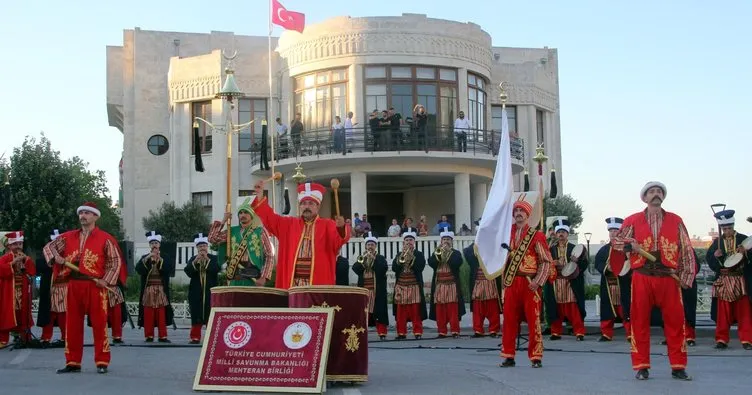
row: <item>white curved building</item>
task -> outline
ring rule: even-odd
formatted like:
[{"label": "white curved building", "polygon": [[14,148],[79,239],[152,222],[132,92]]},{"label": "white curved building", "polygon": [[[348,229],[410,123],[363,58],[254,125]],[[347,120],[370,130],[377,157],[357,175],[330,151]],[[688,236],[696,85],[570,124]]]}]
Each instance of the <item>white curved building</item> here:
[{"label": "white curved building", "polygon": [[[288,136],[275,168],[286,176],[279,186],[294,190],[295,184],[290,178],[298,161],[309,178],[329,186],[330,178],[340,179],[340,205],[343,216],[366,213],[376,233],[384,236],[392,218],[426,216],[430,228],[445,214],[458,230],[462,224],[471,225],[483,211],[495,164],[501,124],[500,82],[505,81],[508,95],[507,109],[513,136],[513,170],[518,190],[522,187],[522,172],[526,167],[534,176],[538,166],[530,160],[538,144],[544,144],[549,160],[546,171],[555,166],[560,190],[562,185],[559,113],[558,57],[555,49],[494,47],[491,36],[477,25],[429,18],[412,13],[397,17],[335,18],[306,27],[305,33],[287,32],[272,40],[273,98],[269,98],[267,37],[241,36],[222,31],[208,34],[125,30],[123,45],[107,47],[107,106],[110,125],[124,133],[121,204],[124,228],[128,239],[141,242],[142,218],[167,199],[182,203],[192,198],[203,203],[208,214],[219,220],[225,210],[226,137],[201,127],[199,136],[205,173],[194,171],[192,120],[196,115],[222,125],[230,108],[216,96],[226,76],[222,50],[239,52],[234,64],[237,84],[246,97],[239,99],[231,116],[239,123],[257,120],[253,127],[232,139],[232,199],[249,193],[256,179],[269,177],[270,171],[260,169],[261,119],[280,117],[288,127],[296,113],[301,113],[304,129],[298,145]],[[369,113],[391,108],[402,115],[400,129],[380,134],[369,126]],[[351,121],[356,124],[344,140],[344,149],[338,149],[332,130],[335,115],[344,121],[348,112],[355,113]],[[465,153],[460,151],[453,126],[460,110],[470,122]],[[426,129],[416,130],[409,121],[415,104],[422,104],[428,114]],[[321,215],[332,215],[334,202],[329,195]],[[281,188],[277,193],[279,210],[283,209]]]}]

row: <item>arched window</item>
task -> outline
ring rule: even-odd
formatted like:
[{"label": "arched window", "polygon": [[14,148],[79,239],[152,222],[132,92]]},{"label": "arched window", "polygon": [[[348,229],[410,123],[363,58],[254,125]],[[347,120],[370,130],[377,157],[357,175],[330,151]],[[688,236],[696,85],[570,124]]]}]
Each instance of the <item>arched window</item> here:
[{"label": "arched window", "polygon": [[295,113],[301,113],[303,123],[306,129],[320,129],[330,127],[334,122],[334,117],[339,116],[344,120],[347,110],[347,84],[348,74],[346,68],[320,71],[295,77],[294,88],[295,93],[294,97]]}]

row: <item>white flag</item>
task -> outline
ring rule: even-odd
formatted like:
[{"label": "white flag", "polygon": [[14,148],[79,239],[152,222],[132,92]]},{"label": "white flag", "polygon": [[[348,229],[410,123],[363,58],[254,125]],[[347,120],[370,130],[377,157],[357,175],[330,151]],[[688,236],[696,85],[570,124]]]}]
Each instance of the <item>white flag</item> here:
[{"label": "white flag", "polygon": [[511,229],[513,222],[513,207],[514,203],[509,129],[506,109],[502,109],[502,128],[496,168],[491,188],[476,236],[474,248],[485,276],[490,279],[500,276],[506,262],[508,251],[501,247],[502,243],[509,244],[511,237]]}]

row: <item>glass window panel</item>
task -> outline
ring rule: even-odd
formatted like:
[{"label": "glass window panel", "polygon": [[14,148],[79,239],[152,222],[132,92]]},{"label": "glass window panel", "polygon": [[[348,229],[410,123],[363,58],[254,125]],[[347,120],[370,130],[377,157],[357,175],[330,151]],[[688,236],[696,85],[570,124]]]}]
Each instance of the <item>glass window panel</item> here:
[{"label": "glass window panel", "polygon": [[346,84],[338,84],[336,85],[332,85],[332,96],[336,97],[341,96],[346,96]]},{"label": "glass window panel", "polygon": [[448,69],[440,69],[440,79],[443,80],[452,81],[456,81],[457,77],[457,75],[456,70]]},{"label": "glass window panel", "polygon": [[346,114],[346,94],[347,90],[346,88],[346,84],[342,83],[343,84],[332,85],[332,110],[333,116],[340,116],[343,121]]},{"label": "glass window panel", "polygon": [[[192,103],[192,118],[198,117],[210,122],[212,121],[211,107],[212,101],[205,101],[203,102],[196,102]],[[198,122],[199,130],[199,137],[202,141],[201,148],[203,153],[211,153],[212,149],[212,133],[211,128],[207,127],[206,123],[200,121]],[[193,127],[191,121],[190,137],[191,135],[191,154],[193,154]]]},{"label": "glass window panel", "polygon": [[305,77],[301,76],[295,78],[295,89],[298,90],[303,89],[305,86]]},{"label": "glass window panel", "polygon": [[441,86],[440,89],[440,95],[443,97],[456,97],[456,88],[451,86]]},{"label": "glass window panel", "polygon": [[472,101],[478,100],[477,99],[477,90],[474,88],[469,88],[468,91],[468,99]]},{"label": "glass window panel", "polygon": [[468,84],[472,85],[476,85],[477,80],[476,76],[472,74],[468,74]]},{"label": "glass window panel", "polygon": [[322,72],[317,74],[317,84],[325,84],[329,82],[329,76],[328,72]]},{"label": "glass window panel", "polygon": [[391,77],[394,78],[412,78],[412,71],[411,67],[405,67],[399,66],[401,67],[391,67]]},{"label": "glass window panel", "polygon": [[315,128],[322,128],[326,127],[332,123],[331,110],[329,96],[330,98],[330,86],[323,87],[317,88],[316,93],[316,118]]},{"label": "glass window panel", "polygon": [[401,114],[403,119],[412,115],[413,103],[413,88],[412,84],[395,84],[391,86],[391,106],[395,108],[395,111]]},{"label": "glass window panel", "polygon": [[483,89],[485,87],[485,83],[483,79],[481,78],[477,78],[477,86],[481,89]]},{"label": "glass window panel", "polygon": [[373,66],[371,67],[367,67],[366,70],[366,78],[370,79],[375,78],[386,78],[386,68],[382,66],[378,66],[374,67]]},{"label": "glass window panel", "polygon": [[240,99],[238,103],[238,111],[241,112],[247,112],[251,111],[251,101],[247,99]]},{"label": "glass window panel", "polygon": [[436,90],[436,85],[432,84],[418,84],[417,87],[417,94],[421,96],[425,96],[428,95],[432,96],[436,96],[437,88]]},{"label": "glass window panel", "polygon": [[435,73],[435,69],[433,68],[418,67],[417,69],[416,67],[416,75],[418,79],[434,79],[436,78]]},{"label": "glass window panel", "polygon": [[485,92],[481,91],[479,91],[477,92],[478,98],[479,103],[485,103],[485,96],[486,96]]},{"label": "glass window panel", "polygon": [[380,84],[382,85],[367,85],[366,88],[366,95],[386,95],[386,85]]},{"label": "glass window panel", "polygon": [[341,81],[346,79],[347,77],[347,71],[343,70],[336,70],[332,71],[332,81],[336,82],[337,81]]},{"label": "glass window panel", "polygon": [[312,74],[304,77],[304,87],[308,88],[309,87],[313,87],[315,84],[315,76]]},{"label": "glass window panel", "polygon": [[391,86],[391,93],[394,95],[408,95],[412,96],[413,91],[413,87],[412,84],[394,84],[392,85]]}]

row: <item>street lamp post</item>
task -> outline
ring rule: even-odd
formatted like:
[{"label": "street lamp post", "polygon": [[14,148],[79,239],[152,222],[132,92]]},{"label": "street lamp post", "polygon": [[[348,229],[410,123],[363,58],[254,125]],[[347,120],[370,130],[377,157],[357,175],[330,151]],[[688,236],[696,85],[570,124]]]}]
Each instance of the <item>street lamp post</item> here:
[{"label": "street lamp post", "polygon": [[[589,261],[591,257],[590,246],[590,241],[593,233],[587,232],[584,234],[586,241],[586,243],[587,255]],[[593,264],[594,263],[590,263],[591,268]]]}]

